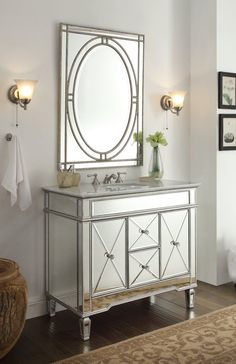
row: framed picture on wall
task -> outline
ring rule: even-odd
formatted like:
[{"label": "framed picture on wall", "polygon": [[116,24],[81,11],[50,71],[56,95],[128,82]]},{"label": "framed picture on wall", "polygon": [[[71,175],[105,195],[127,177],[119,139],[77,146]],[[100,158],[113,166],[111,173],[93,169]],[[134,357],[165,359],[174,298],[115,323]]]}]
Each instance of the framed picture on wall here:
[{"label": "framed picture on wall", "polygon": [[218,106],[219,108],[232,109],[236,109],[236,73],[220,72],[218,74]]},{"label": "framed picture on wall", "polygon": [[220,114],[219,117],[219,150],[236,150],[236,114]]}]

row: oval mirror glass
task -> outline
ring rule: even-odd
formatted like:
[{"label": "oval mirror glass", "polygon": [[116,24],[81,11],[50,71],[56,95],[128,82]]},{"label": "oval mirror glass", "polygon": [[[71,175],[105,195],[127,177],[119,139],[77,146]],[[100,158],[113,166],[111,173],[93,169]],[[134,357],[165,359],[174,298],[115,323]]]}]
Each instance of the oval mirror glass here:
[{"label": "oval mirror glass", "polygon": [[129,116],[131,105],[131,92],[128,74],[122,59],[116,51],[112,48],[104,45],[96,46],[84,59],[82,66],[78,74],[75,90],[75,112],[79,125],[80,131],[90,148],[101,153],[106,153],[116,146],[122,138],[129,120]]}]

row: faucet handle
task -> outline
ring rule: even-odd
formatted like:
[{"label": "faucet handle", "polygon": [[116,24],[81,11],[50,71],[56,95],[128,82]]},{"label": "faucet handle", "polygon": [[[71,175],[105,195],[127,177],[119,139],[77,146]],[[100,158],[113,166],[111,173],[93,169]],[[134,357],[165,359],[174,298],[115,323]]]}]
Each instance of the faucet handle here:
[{"label": "faucet handle", "polygon": [[97,185],[100,184],[100,183],[97,177],[97,173],[93,174],[87,174],[87,177],[94,177],[94,178],[92,182],[93,185]]},{"label": "faucet handle", "polygon": [[108,184],[108,176],[109,178],[108,174],[106,174],[103,181],[103,184]]},{"label": "faucet handle", "polygon": [[124,172],[117,172],[117,178],[115,182],[116,183],[123,183],[123,180],[121,179],[121,175],[125,175],[128,173]]}]

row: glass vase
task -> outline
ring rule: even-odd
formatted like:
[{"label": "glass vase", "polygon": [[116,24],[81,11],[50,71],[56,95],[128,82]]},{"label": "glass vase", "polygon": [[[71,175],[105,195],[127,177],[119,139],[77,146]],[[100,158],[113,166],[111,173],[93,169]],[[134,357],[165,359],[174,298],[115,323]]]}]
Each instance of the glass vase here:
[{"label": "glass vase", "polygon": [[137,163],[139,166],[143,165],[143,148],[142,144],[138,144],[137,149]]},{"label": "glass vase", "polygon": [[161,179],[163,176],[164,172],[162,159],[159,147],[154,147],[152,153],[150,162],[149,167],[149,176],[157,179]]}]

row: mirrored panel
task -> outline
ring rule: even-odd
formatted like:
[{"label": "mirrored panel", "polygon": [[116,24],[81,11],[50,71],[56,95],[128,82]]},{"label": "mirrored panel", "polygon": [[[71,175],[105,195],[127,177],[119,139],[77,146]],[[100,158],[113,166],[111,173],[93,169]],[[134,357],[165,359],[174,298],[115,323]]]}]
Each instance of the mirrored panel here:
[{"label": "mirrored panel", "polygon": [[144,40],[143,35],[101,30],[61,24],[61,87],[60,110],[60,132],[59,165],[64,169],[73,164],[76,169],[99,167],[136,166],[142,165],[143,159],[143,141],[142,137],[143,111],[143,74]]}]

